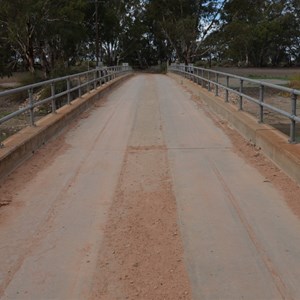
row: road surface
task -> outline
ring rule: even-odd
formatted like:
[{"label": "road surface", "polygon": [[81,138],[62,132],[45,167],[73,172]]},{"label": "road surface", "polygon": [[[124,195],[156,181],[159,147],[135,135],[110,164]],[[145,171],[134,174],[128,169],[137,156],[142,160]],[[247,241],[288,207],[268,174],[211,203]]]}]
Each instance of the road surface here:
[{"label": "road surface", "polygon": [[[278,190],[255,169],[235,153],[230,140],[192,99],[190,94],[171,78],[163,75],[136,75],[116,89],[93,109],[87,113],[61,137],[54,141],[18,170],[1,190],[1,198],[10,195],[11,204],[0,209],[0,299],[240,299],[300,299],[300,221],[290,210]],[[53,153],[47,158],[47,151]]]}]

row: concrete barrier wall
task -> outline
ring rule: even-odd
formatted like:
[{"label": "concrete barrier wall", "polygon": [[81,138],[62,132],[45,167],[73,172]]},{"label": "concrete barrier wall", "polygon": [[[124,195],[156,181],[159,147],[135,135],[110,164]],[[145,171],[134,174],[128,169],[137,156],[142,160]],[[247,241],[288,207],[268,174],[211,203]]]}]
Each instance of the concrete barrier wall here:
[{"label": "concrete barrier wall", "polygon": [[265,124],[259,124],[255,118],[245,112],[237,111],[237,107],[233,106],[232,104],[226,103],[220,97],[216,97],[210,92],[193,82],[173,73],[169,73],[168,75],[179,82],[188,81],[194,94],[206,102],[211,112],[220,116],[231,124],[242,136],[253,144],[261,148],[264,154],[289,176],[299,184],[300,184],[300,144],[289,144],[287,136],[270,126]]},{"label": "concrete barrier wall", "polygon": [[88,109],[106,93],[108,93],[110,90],[123,82],[134,74],[130,73],[117,78],[94,90],[72,101],[71,105],[66,105],[59,109],[58,109],[56,114],[51,114],[46,116],[37,122],[35,127],[27,127],[7,139],[3,143],[5,147],[0,149],[0,180],[2,180],[25,160],[32,156],[36,150],[48,141],[63,131],[66,127],[69,124],[77,118],[80,114]]}]

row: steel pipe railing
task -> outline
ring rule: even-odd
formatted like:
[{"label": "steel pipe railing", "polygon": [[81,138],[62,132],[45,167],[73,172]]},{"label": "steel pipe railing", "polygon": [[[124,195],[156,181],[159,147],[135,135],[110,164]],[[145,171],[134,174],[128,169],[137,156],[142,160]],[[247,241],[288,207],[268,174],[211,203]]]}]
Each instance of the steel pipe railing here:
[{"label": "steel pipe railing", "polygon": [[[29,113],[29,122],[30,126],[35,126],[36,117],[34,109],[42,105],[47,103],[51,104],[51,109],[52,113],[56,113],[57,108],[57,99],[67,96],[66,104],[69,105],[72,103],[72,92],[78,92],[78,96],[82,97],[85,88],[87,93],[89,93],[92,87],[94,89],[124,73],[131,72],[132,68],[129,66],[114,66],[112,67],[108,67],[98,68],[88,71],[49,80],[0,92],[0,98],[26,92],[28,96],[28,104],[24,107],[5,116],[0,119],[0,125],[24,113]],[[50,87],[50,96],[40,100],[34,101],[34,91],[40,91],[48,87]],[[63,91],[57,92],[56,91],[54,86],[59,83],[63,83],[65,87]]]},{"label": "steel pipe railing", "polygon": [[[223,88],[225,91],[225,102],[229,102],[229,92],[233,93],[239,96],[238,106],[238,110],[243,110],[244,99],[259,105],[259,122],[264,123],[264,108],[290,119],[290,132],[289,143],[296,143],[296,123],[300,123],[300,118],[297,114],[297,105],[298,97],[300,94],[300,90],[293,89],[262,81],[252,79],[236,75],[209,69],[175,64],[170,65],[167,70],[176,73],[177,73],[201,85],[202,88],[207,87],[208,91],[211,91],[211,86],[215,85],[215,95],[219,96],[219,88]],[[265,88],[268,87],[289,94],[291,98],[291,104],[290,111],[283,110],[265,102]],[[244,87],[246,82],[258,85],[259,89],[259,98],[257,99],[244,93]],[[230,87],[230,79],[237,79],[239,82],[239,87],[237,90]],[[220,76],[225,77],[225,84],[220,83]],[[205,75],[207,72],[207,78]]]}]

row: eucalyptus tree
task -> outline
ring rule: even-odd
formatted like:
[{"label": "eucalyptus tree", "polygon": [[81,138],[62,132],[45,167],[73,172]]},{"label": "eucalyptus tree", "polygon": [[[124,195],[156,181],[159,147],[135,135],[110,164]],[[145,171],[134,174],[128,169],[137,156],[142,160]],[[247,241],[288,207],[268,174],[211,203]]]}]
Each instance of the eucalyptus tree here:
[{"label": "eucalyptus tree", "polygon": [[143,24],[144,6],[143,1],[139,0],[113,0],[111,1],[107,1],[103,13],[102,40],[102,45],[106,58],[108,64],[118,64],[120,60],[125,61],[128,57],[134,53],[134,55],[138,56],[141,45],[144,39],[145,28]]},{"label": "eucalyptus tree", "polygon": [[100,60],[109,65],[116,64],[122,60],[126,60],[134,51],[135,53],[144,32],[142,21],[144,10],[144,4],[142,0],[87,0],[88,5],[86,8],[85,24],[88,32],[87,48],[90,57],[96,59],[97,57],[97,49],[99,46]]},{"label": "eucalyptus tree", "polygon": [[202,41],[214,30],[218,23],[219,14],[226,1],[212,0],[149,0],[147,6],[150,15],[153,21],[153,27],[157,35],[163,35],[165,42],[169,44],[173,50],[177,58],[181,61],[188,63],[195,59],[196,56]]},{"label": "eucalyptus tree", "polygon": [[59,1],[51,0],[1,0],[0,21],[1,26],[5,28],[6,34],[4,39],[7,46],[15,52],[17,58],[23,61],[29,71],[33,73],[35,70],[35,62],[40,63],[46,75],[54,65],[57,60],[62,59],[68,60],[76,53],[77,47],[82,39],[82,28],[81,23],[84,16],[82,10],[85,4],[84,0],[63,0]]},{"label": "eucalyptus tree", "polygon": [[294,1],[272,0],[229,0],[224,7],[221,18],[224,23],[219,36],[227,46],[226,49],[226,55],[236,61],[240,61],[246,65],[251,65],[259,67],[267,65],[278,65],[283,62],[289,62],[292,51],[296,52],[299,33],[299,0]]},{"label": "eucalyptus tree", "polygon": [[287,48],[287,52],[290,56],[290,59],[297,64],[300,65],[300,0],[288,0],[287,3],[287,7],[286,11],[288,12],[290,17],[293,21],[293,26],[288,28],[289,32],[288,37],[290,37],[291,41],[288,47]]}]

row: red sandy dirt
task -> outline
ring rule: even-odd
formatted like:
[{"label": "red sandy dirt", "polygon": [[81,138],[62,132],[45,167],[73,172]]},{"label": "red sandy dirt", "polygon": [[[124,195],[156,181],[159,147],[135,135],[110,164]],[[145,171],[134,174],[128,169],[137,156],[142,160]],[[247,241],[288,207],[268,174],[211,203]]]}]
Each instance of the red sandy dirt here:
[{"label": "red sandy dirt", "polygon": [[187,299],[191,299],[191,293],[188,278],[183,260],[183,248],[177,221],[176,202],[172,189],[166,153],[166,149],[162,146],[154,146],[152,147],[129,147],[127,151],[118,185],[105,230],[105,236],[100,258],[98,264],[99,268],[95,281],[91,299]]},{"label": "red sandy dirt", "polygon": [[0,187],[0,207],[8,205],[12,202],[14,196],[18,195],[18,191],[37,175],[40,170],[50,164],[56,158],[59,153],[63,153],[68,147],[64,140],[64,133],[55,139],[50,142],[45,146],[41,147],[33,156],[32,158],[26,161],[7,177],[2,180]]},{"label": "red sandy dirt", "polygon": [[[68,131],[77,126],[79,120],[87,118],[89,116],[89,112],[84,112],[74,122],[66,127],[62,133],[55,137],[50,141],[35,152],[31,158],[27,160],[20,166],[5,178],[2,178],[0,182],[0,207],[9,205],[13,199],[24,186],[37,175],[42,168],[45,168],[52,163],[55,158],[69,148],[69,145],[65,141],[65,136]],[[103,104],[96,104],[93,106],[98,107]]]},{"label": "red sandy dirt", "polygon": [[136,109],[135,118],[117,186],[104,231],[104,238],[99,256],[92,292],[91,299],[191,299],[191,290],[183,256],[183,246],[178,223],[176,201],[173,191],[167,155],[167,149],[164,142],[159,102],[156,92],[157,87],[153,76],[149,75],[141,78],[144,86],[143,91],[144,99],[139,101]]},{"label": "red sandy dirt", "polygon": [[229,123],[225,120],[220,119],[220,117],[212,113],[205,102],[198,96],[193,93],[195,87],[194,83],[184,80],[183,86],[191,95],[192,100],[198,104],[199,108],[203,109],[208,116],[214,121],[215,125],[222,129],[224,132],[230,139],[233,145],[233,150],[248,163],[256,168],[265,178],[265,182],[274,185],[283,195],[283,197],[288,205],[296,216],[300,218],[300,189],[299,185],[282,171],[269,159],[264,155],[261,149],[252,144],[241,136],[235,129],[231,127]]}]

